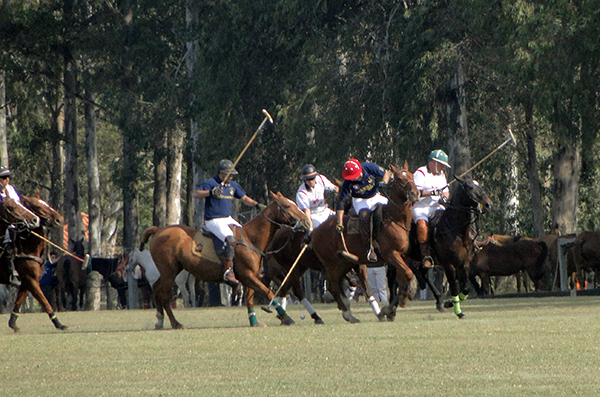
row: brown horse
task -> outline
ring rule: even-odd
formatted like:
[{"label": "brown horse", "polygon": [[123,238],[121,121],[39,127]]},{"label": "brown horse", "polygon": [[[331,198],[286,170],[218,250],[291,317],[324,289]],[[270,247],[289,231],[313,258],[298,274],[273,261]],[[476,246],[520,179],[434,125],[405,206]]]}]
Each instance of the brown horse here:
[{"label": "brown horse", "polygon": [[575,238],[572,248],[576,271],[576,280],[581,286],[585,286],[585,280],[583,272],[595,272],[596,276],[600,271],[600,231],[584,231]]},{"label": "brown horse", "polygon": [[68,328],[60,323],[50,304],[40,288],[39,282],[42,275],[45,262],[42,257],[45,251],[47,244],[45,240],[47,234],[45,229],[53,227],[62,227],[64,223],[64,218],[37,195],[33,197],[22,197],[23,204],[40,218],[41,222],[39,227],[31,230],[40,236],[38,236],[27,230],[18,233],[15,243],[17,253],[14,260],[15,266],[21,279],[21,285],[9,321],[9,327],[16,332],[20,329],[16,324],[20,309],[28,294],[30,292],[50,318],[56,328],[62,330]]},{"label": "brown horse", "polygon": [[[204,247],[201,254],[197,253],[198,246],[194,239],[198,231],[180,224],[164,228],[150,227],[144,231],[140,250],[144,250],[144,246],[152,235],[149,250],[161,276],[153,286],[158,321],[154,328],[161,329],[165,310],[174,329],[182,329],[182,325],[176,320],[170,306],[171,293],[175,278],[183,268],[200,280],[211,282],[223,282],[224,266],[216,259],[210,261],[210,247]],[[237,243],[235,250],[234,271],[237,278],[244,287],[247,308],[251,326],[263,325],[257,322],[254,307],[254,291],[257,291],[273,302],[283,325],[292,325],[293,321],[275,299],[274,294],[258,279],[265,250],[278,229],[282,227],[294,225],[308,229],[306,217],[296,204],[279,193],[271,193],[273,200],[259,215],[239,228],[235,228],[234,232]],[[208,240],[208,244],[212,245],[212,241]]]},{"label": "brown horse", "polygon": [[[474,253],[473,239],[470,233],[471,227],[476,221],[480,214],[485,213],[491,209],[492,203],[483,189],[468,176],[464,177],[454,176],[459,185],[454,189],[450,201],[445,204],[445,210],[439,211],[429,223],[429,232],[428,241],[435,264],[443,267],[448,281],[452,300],[443,305],[448,308],[453,307],[455,314],[461,319],[465,317],[459,304],[468,297],[468,268]],[[412,259],[421,262],[422,259],[417,241],[415,227],[411,232],[411,247],[409,255]]]},{"label": "brown horse", "polygon": [[[551,270],[545,266],[548,251],[548,247],[545,243],[526,238],[515,239],[513,243],[506,243],[502,245],[492,244],[488,244],[475,254],[470,264],[470,279],[479,296],[488,295],[491,293],[491,289],[490,276],[507,276],[514,275],[522,271],[526,271],[533,282],[536,290],[550,289],[552,283],[549,279],[551,275]],[[477,275],[481,280],[481,288],[475,277]]]},{"label": "brown horse", "polygon": [[[69,305],[71,311],[85,310],[85,296],[88,273],[88,269],[84,268],[84,262],[70,255],[66,254],[58,259],[56,266],[56,276],[58,281],[57,290],[57,297],[58,311],[66,310]],[[76,241],[70,238],[70,252],[74,252],[79,259],[85,257],[84,237]]]},{"label": "brown horse", "polygon": [[[309,270],[323,271],[324,269],[321,262],[310,245],[304,251],[299,259],[298,257],[302,250],[306,234],[302,231],[293,230],[289,228],[281,228],[275,235],[269,248],[268,254],[273,260],[268,261],[265,271],[266,274],[263,281],[267,286],[271,280],[280,286],[278,297],[285,297],[291,288],[294,294],[304,306],[311,316],[316,324],[324,324],[322,319],[306,298],[301,283],[302,276]],[[291,273],[289,273],[296,259],[298,260],[295,266]],[[288,277],[284,285],[281,285],[286,276]]]},{"label": "brown horse", "polygon": [[[414,274],[401,256],[408,250],[408,232],[412,221],[411,206],[418,197],[418,192],[413,179],[413,175],[408,170],[408,165],[405,161],[404,167],[400,169],[390,165],[394,178],[390,186],[389,203],[383,207],[378,233],[373,232],[373,239],[378,245],[378,256],[388,263],[396,268],[396,275],[399,285],[399,299],[395,304],[380,312],[377,302],[373,297],[367,282],[366,257],[367,253],[363,238],[359,233],[353,233],[353,228],[349,224],[354,221],[356,217],[344,216],[345,229],[341,236],[336,230],[336,217],[331,217],[312,232],[311,241],[314,250],[326,269],[330,292],[337,303],[344,319],[352,323],[360,322],[351,313],[349,300],[342,292],[342,282],[346,274],[352,270],[356,271],[375,313],[382,321],[393,312],[398,304],[403,308],[412,295]],[[358,257],[358,262],[354,261],[345,251],[346,244],[350,253]]]}]

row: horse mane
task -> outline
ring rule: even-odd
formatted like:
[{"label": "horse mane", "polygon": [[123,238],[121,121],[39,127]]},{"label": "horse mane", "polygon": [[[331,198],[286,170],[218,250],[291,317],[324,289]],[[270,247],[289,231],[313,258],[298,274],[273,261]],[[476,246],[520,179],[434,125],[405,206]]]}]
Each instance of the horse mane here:
[{"label": "horse mane", "polygon": [[151,236],[155,234],[157,232],[158,228],[157,226],[150,226],[144,231],[139,248],[140,251],[144,251],[145,244],[147,243]]}]

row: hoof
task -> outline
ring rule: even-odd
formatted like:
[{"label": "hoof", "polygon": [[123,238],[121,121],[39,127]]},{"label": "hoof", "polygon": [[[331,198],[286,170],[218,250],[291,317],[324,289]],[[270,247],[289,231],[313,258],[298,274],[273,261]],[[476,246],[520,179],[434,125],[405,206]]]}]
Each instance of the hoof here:
[{"label": "hoof", "polygon": [[395,310],[394,312],[389,314],[388,316],[387,314],[387,321],[390,322],[394,322],[396,317],[396,315]]},{"label": "hoof", "polygon": [[174,324],[172,325],[172,329],[184,329],[183,325],[179,323]]},{"label": "hoof", "polygon": [[386,322],[388,321],[386,316],[385,315],[383,316],[379,315],[378,318],[379,322]]},{"label": "hoof", "polygon": [[440,301],[436,302],[436,308],[439,312],[444,313],[446,311],[444,302]]},{"label": "hoof", "polygon": [[69,326],[63,325],[60,326],[56,328],[60,330],[65,330],[69,328],[67,327]]},{"label": "hoof", "polygon": [[266,324],[261,322],[257,322],[257,323],[251,326],[254,328],[264,328],[268,326]]},{"label": "hoof", "polygon": [[449,308],[453,308],[453,304],[452,301],[445,301],[443,305],[443,307],[447,309]]},{"label": "hoof", "polygon": [[360,320],[356,318],[349,312],[343,312],[342,315],[344,319],[345,320],[350,323],[360,323]]},{"label": "hoof", "polygon": [[16,333],[18,333],[20,330],[21,329],[17,326],[11,326],[10,328]]},{"label": "hoof", "polygon": [[314,322],[314,323],[318,325],[322,325],[325,324],[323,320],[319,317],[315,319]]},{"label": "hoof", "polygon": [[465,314],[461,312],[462,313],[457,314],[457,317],[460,319],[464,319],[466,318]]},{"label": "hoof", "polygon": [[282,315],[281,314],[280,318],[281,322],[281,325],[293,325],[295,324],[294,320],[286,313]]},{"label": "hoof", "polygon": [[161,324],[155,324],[155,330],[163,330],[164,328],[165,327]]}]

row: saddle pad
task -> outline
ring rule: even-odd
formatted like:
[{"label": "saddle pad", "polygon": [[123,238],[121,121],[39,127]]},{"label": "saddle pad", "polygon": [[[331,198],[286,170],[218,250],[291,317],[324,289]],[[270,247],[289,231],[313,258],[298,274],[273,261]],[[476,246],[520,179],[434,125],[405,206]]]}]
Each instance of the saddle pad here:
[{"label": "saddle pad", "polygon": [[195,247],[195,254],[215,263],[219,263],[221,262],[217,255],[215,251],[214,246],[212,239],[204,234],[202,230],[197,231],[194,237]]}]

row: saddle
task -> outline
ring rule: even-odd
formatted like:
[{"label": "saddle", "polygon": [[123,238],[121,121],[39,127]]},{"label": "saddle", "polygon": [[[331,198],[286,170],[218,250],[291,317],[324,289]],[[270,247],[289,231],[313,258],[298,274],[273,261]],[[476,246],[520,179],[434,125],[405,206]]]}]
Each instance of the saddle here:
[{"label": "saddle", "polygon": [[194,236],[194,241],[196,245],[194,250],[192,250],[193,254],[200,257],[216,263],[221,263],[221,261],[217,254],[215,250],[214,245],[215,240],[220,241],[214,234],[207,230],[203,228],[199,229]]},{"label": "saddle", "polygon": [[[360,218],[352,208],[348,213],[348,219],[346,227],[346,233],[349,235],[356,235],[361,234]],[[380,229],[383,217],[383,204],[377,204],[371,213],[372,220],[373,226],[373,231],[372,236],[375,240]]]}]

